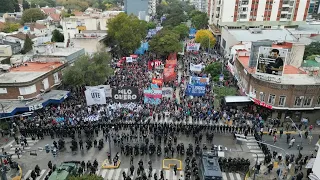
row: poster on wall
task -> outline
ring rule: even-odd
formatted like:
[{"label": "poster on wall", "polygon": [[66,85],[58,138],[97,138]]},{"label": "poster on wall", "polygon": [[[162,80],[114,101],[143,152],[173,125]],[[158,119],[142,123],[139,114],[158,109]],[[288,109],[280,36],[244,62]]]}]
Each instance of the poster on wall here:
[{"label": "poster on wall", "polygon": [[165,98],[172,98],[173,96],[173,92],[174,92],[173,88],[169,87],[163,87],[162,90],[162,97]]},{"label": "poster on wall", "polygon": [[157,105],[161,103],[162,94],[162,90],[160,89],[146,89],[148,90],[144,90],[144,103],[146,104],[150,104]]},{"label": "poster on wall", "polygon": [[256,72],[258,74],[270,75],[281,76],[283,75],[283,72],[288,52],[288,49],[283,49],[268,47],[260,47],[257,61]]},{"label": "poster on wall", "polygon": [[134,87],[122,87],[120,88],[112,89],[112,98],[113,102],[127,103],[131,102],[135,102],[139,101],[139,97],[138,88]]},{"label": "poster on wall", "polygon": [[206,89],[205,85],[196,85],[188,84],[186,90],[186,95],[191,96],[204,96],[206,91]]},{"label": "poster on wall", "polygon": [[106,100],[105,93],[104,89],[92,88],[90,88],[85,91],[85,93],[86,101],[88,106],[96,104],[106,104]]}]

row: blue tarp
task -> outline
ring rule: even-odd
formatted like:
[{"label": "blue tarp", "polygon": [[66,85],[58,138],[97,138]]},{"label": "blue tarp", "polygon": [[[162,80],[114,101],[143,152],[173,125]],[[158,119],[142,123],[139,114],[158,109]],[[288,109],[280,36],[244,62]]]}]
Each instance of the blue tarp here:
[{"label": "blue tarp", "polygon": [[194,38],[197,31],[195,28],[190,28],[189,31],[189,38],[192,39]]}]

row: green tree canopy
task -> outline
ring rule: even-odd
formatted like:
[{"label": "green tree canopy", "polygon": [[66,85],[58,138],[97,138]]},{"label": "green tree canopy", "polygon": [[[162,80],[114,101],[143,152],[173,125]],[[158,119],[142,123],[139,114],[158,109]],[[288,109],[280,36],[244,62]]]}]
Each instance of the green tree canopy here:
[{"label": "green tree canopy", "polygon": [[22,2],[23,10],[26,10],[30,8],[30,5],[28,1],[27,0],[23,0]]},{"label": "green tree canopy", "polygon": [[[208,30],[198,30],[195,36],[195,41],[198,43],[200,43],[202,48],[213,48],[216,42],[216,40],[212,33]],[[209,38],[210,40],[210,45],[209,42]]]},{"label": "green tree canopy", "polygon": [[81,57],[81,58],[74,63],[74,66],[71,66],[66,69],[63,75],[63,83],[66,85],[72,86],[81,85],[91,85],[93,86],[103,84],[105,83],[107,77],[113,74],[113,70],[110,66],[111,62],[111,58],[109,54],[104,52],[96,52],[98,53],[94,53],[92,57],[86,56]]},{"label": "green tree canopy", "polygon": [[10,13],[17,12],[21,11],[19,9],[19,5],[17,0],[0,0],[0,13]]},{"label": "green tree canopy", "polygon": [[52,34],[51,42],[64,42],[64,35],[62,33],[61,34],[59,30],[55,29],[52,33]]},{"label": "green tree canopy", "polygon": [[19,27],[20,29],[20,24],[16,23],[13,23],[7,22],[2,30],[2,31],[6,33],[10,33],[16,31],[18,31]]},{"label": "green tree canopy", "polygon": [[302,58],[307,59],[308,56],[316,55],[320,53],[320,41],[316,41],[318,42],[313,42],[305,47],[304,57]]},{"label": "green tree canopy", "polygon": [[106,44],[111,47],[116,54],[124,56],[132,53],[141,45],[141,41],[146,37],[147,33],[147,24],[145,21],[139,20],[136,16],[132,15],[128,15],[124,13],[120,13],[114,18],[109,21],[107,27],[108,27]]},{"label": "green tree canopy", "polygon": [[179,52],[181,49],[181,44],[179,40],[179,34],[177,34],[173,31],[169,30],[162,30],[158,33],[149,41],[150,51],[155,53],[160,56],[166,56],[174,52]]},{"label": "green tree canopy", "polygon": [[85,175],[81,176],[80,177],[78,176],[72,176],[67,178],[67,180],[102,180],[104,179],[100,176],[96,175]]},{"label": "green tree canopy", "polygon": [[40,9],[36,8],[30,8],[32,9],[28,9],[23,12],[22,19],[21,18],[22,22],[22,23],[35,22],[38,20],[46,19],[45,18],[46,16],[45,15]]},{"label": "green tree canopy", "polygon": [[149,22],[147,23],[147,27],[148,31],[150,29],[155,29],[156,27],[156,23],[154,22]]},{"label": "green tree canopy", "polygon": [[177,34],[179,34],[179,39],[180,41],[183,40],[188,37],[189,33],[189,29],[185,24],[181,24],[173,28],[173,31]]},{"label": "green tree canopy", "polygon": [[35,4],[41,7],[47,7],[45,6],[51,7],[55,7],[56,5],[56,1],[54,0],[30,0],[31,5],[32,4]]},{"label": "green tree canopy", "polygon": [[205,29],[207,28],[209,19],[206,13],[205,12],[197,11],[193,11],[190,13],[192,25],[197,29]]},{"label": "green tree canopy", "polygon": [[[222,63],[218,62],[215,62],[210,64],[205,67],[204,72],[210,74],[211,76],[212,81],[217,82],[219,81],[219,79],[222,69]],[[225,71],[223,73],[224,75],[224,79],[228,79],[229,77],[229,73]]]},{"label": "green tree canopy", "polygon": [[26,54],[28,52],[33,49],[33,43],[28,34],[26,34],[26,37],[23,48],[21,52],[22,54]]},{"label": "green tree canopy", "polygon": [[315,60],[316,57],[320,56],[320,51],[319,54],[309,55],[311,56],[306,57],[305,61],[306,60]]}]

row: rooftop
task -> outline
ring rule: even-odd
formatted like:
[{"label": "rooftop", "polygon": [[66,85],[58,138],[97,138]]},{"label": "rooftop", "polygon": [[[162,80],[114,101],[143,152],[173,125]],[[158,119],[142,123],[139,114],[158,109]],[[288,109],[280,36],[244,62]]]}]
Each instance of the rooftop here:
[{"label": "rooftop", "polygon": [[54,13],[49,15],[53,20],[54,21],[60,21],[60,16],[61,18],[60,14],[56,14]]},{"label": "rooftop", "polygon": [[297,41],[297,39],[293,36],[291,34],[288,30],[284,29],[270,29],[266,30],[262,29],[261,32],[262,33],[251,33],[250,30],[234,29],[226,29],[235,39],[239,41],[250,42],[254,42],[263,40],[280,41]]},{"label": "rooftop", "polygon": [[56,9],[54,8],[49,8],[43,7],[45,8],[41,8],[41,9],[44,13],[48,15],[51,14],[56,13]]},{"label": "rooftop", "polygon": [[29,23],[24,25],[30,27],[30,30],[33,31],[35,30],[33,29],[46,29],[47,27],[45,25],[37,23]]},{"label": "rooftop", "polygon": [[33,62],[28,62],[21,66],[15,68],[11,68],[9,72],[1,74],[0,77],[1,80],[0,83],[5,84],[18,83],[22,83],[29,82],[40,77],[53,70],[63,65],[62,63],[58,62],[49,62],[45,63]]},{"label": "rooftop", "polygon": [[53,48],[53,50],[49,52],[48,53],[46,46],[39,46],[35,49],[33,50],[37,50],[39,52],[38,55],[43,56],[60,57],[66,57],[72,55],[72,54],[77,52],[83,49],[84,48]]},{"label": "rooftop", "polygon": [[[21,32],[20,32],[16,34],[8,35],[8,36],[17,38],[21,40],[25,40],[26,38],[26,34],[25,34]],[[35,35],[29,34],[28,34],[30,39],[34,39],[37,37]]]}]

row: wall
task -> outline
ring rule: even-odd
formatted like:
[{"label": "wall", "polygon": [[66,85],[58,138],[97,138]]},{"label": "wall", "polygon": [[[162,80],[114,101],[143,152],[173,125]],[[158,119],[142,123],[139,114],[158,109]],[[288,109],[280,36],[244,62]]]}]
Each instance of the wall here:
[{"label": "wall", "polygon": [[[234,36],[233,36],[229,33],[228,29],[224,28],[222,28],[221,35],[221,39],[220,46],[223,50],[224,49],[224,54],[229,54],[230,52],[230,47],[239,43],[241,43],[235,39]],[[226,44],[225,49],[223,47],[223,38],[226,42]]]},{"label": "wall", "polygon": [[236,1],[237,0],[224,0],[223,2],[223,6],[221,6],[222,10],[221,14],[220,18],[221,16],[221,22],[233,22],[234,20],[234,9]]},{"label": "wall", "polygon": [[[0,99],[18,99],[18,96],[22,96],[20,94],[19,87],[25,87],[30,86],[34,84],[36,84],[36,86],[37,92],[27,95],[23,95],[24,99],[34,98],[35,97],[39,94],[41,89],[44,89],[42,82],[44,79],[48,78],[49,84],[49,89],[46,90],[52,89],[55,84],[54,81],[53,72],[46,77],[43,77],[39,79],[34,83],[28,84],[30,85],[20,86],[18,85],[13,87],[1,86],[1,84],[0,83],[0,88],[7,88],[7,92],[9,93],[4,94],[0,94]],[[60,81],[62,79],[62,75],[61,72],[58,72]]]},{"label": "wall", "polygon": [[12,56],[13,52],[12,53],[12,49],[10,45],[0,45],[0,57],[3,56],[3,57]]},{"label": "wall", "polygon": [[265,12],[266,2],[266,0],[259,0],[259,2],[257,12],[256,21],[263,21],[264,17],[263,16]]},{"label": "wall", "polygon": [[301,67],[301,66],[303,59],[304,52],[305,48],[305,45],[301,44],[297,44],[293,43],[293,45],[291,49],[291,51],[287,60],[287,64],[289,64],[297,68]]},{"label": "wall", "polygon": [[304,16],[305,12],[307,7],[308,9],[307,4],[308,0],[300,0],[299,7],[298,5],[298,10],[296,18],[296,21],[304,21]]}]

